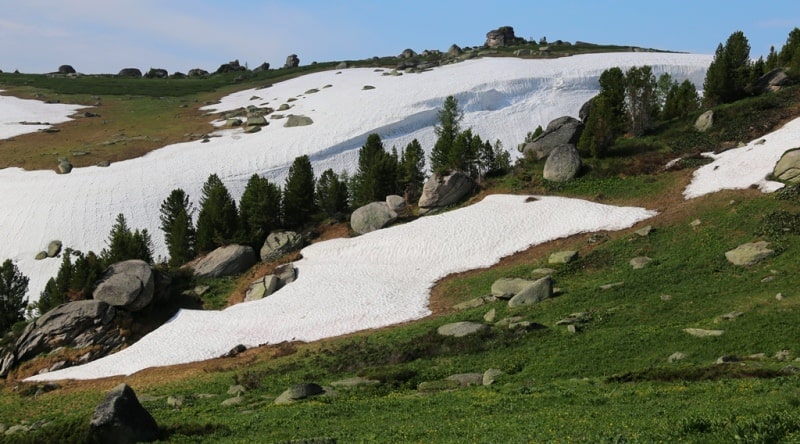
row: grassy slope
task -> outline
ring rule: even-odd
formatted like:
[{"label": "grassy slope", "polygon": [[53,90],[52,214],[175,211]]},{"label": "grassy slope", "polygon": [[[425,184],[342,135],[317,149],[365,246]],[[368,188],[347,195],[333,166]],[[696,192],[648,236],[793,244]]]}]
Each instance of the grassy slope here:
[{"label": "grassy slope", "polygon": [[[682,122],[674,122],[657,137],[626,152],[626,157],[594,163],[585,178],[557,188],[520,175],[495,181],[492,190],[559,194],[658,209],[662,214],[632,229],[597,236],[579,235],[540,246],[506,259],[491,269],[460,274],[441,281],[431,294],[436,316],[405,325],[308,344],[287,344],[250,350],[237,357],[161,369],[149,369],[131,377],[62,385],[59,389],[33,397],[38,387],[11,380],[0,386],[0,422],[9,425],[24,421],[53,421],[42,432],[23,435],[32,442],[44,439],[81,440],[92,412],[108,390],[121,381],[156,399],[142,402],[163,429],[165,440],[180,442],[272,442],[327,436],[342,442],[678,442],[800,442],[800,391],[797,376],[783,376],[778,371],[790,363],[774,358],[776,351],[790,350],[789,361],[798,358],[800,330],[797,320],[800,282],[796,260],[800,237],[790,234],[770,239],[781,254],[749,268],[730,265],[723,253],[741,243],[756,240],[765,215],[778,208],[800,214],[800,201],[782,200],[750,190],[718,193],[686,202],[679,196],[690,171],[651,173],[652,165],[673,154],[688,151]],[[485,294],[498,277],[528,277],[532,269],[544,266],[551,251],[577,249],[582,259],[559,269],[553,274],[561,295],[534,306],[512,310],[500,302],[456,313],[452,304]],[[456,340],[439,338],[434,331],[440,324],[460,320],[479,320],[493,307],[500,319],[511,314],[548,327],[522,333],[496,328],[484,335]],[[381,380],[381,385],[351,390],[340,389],[337,397],[317,398],[289,406],[274,406],[271,401],[294,382],[313,381],[324,385],[357,374]],[[757,133],[796,112],[797,90],[786,93],[787,106],[761,107],[757,98],[726,111],[754,123],[749,130]],[[416,385],[456,373],[479,372],[495,367],[505,372],[493,386],[420,393]],[[721,145],[758,136],[735,133],[735,126],[723,126],[704,143]],[[555,322],[578,310],[590,313],[590,320],[574,335]],[[249,387],[242,404],[222,407],[228,387],[236,382]],[[694,338],[682,331],[686,327],[726,330],[721,337]],[[764,352],[763,358],[715,366],[720,356],[745,357]],[[644,270],[632,270],[627,260],[644,254],[654,260]],[[648,237],[638,237],[632,231],[647,223],[656,228]],[[180,409],[167,406],[168,394],[185,398]],[[680,350],[687,358],[668,364],[667,357]],[[734,320],[722,321],[722,315],[735,311],[744,313]],[[622,286],[600,291],[601,284],[624,282]],[[16,443],[22,436],[0,437]]]}]

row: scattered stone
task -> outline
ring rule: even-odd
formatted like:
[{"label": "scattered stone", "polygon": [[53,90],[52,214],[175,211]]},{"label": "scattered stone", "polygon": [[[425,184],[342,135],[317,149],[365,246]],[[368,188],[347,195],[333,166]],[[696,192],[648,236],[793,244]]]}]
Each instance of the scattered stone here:
[{"label": "scattered stone", "polygon": [[516,278],[501,278],[494,282],[491,287],[491,294],[495,297],[503,299],[508,299],[510,298],[535,282],[535,281],[526,279]]},{"label": "scattered stone", "polygon": [[368,379],[361,377],[354,377],[332,382],[331,386],[339,388],[353,388],[363,386],[372,385],[376,385],[380,383],[379,381],[375,380]]},{"label": "scattered stone", "polygon": [[230,395],[240,396],[244,394],[247,390],[241,385],[231,385],[226,393]]},{"label": "scattered stone", "polygon": [[375,89],[375,87],[371,85],[364,85],[362,88],[362,90],[371,90]]},{"label": "scattered stone", "polygon": [[222,407],[223,406],[229,406],[236,405],[240,404],[244,402],[245,398],[240,396],[236,396],[236,397],[226,399],[221,402]]},{"label": "scattered stone", "polygon": [[279,278],[279,283],[278,288],[279,288],[295,281],[297,275],[293,263],[288,263],[277,266],[273,272]]},{"label": "scattered stone", "polygon": [[578,256],[578,251],[568,250],[566,251],[561,251],[552,253],[549,258],[548,261],[549,264],[566,264],[571,262],[575,260]]},{"label": "scattered stone", "polygon": [[359,234],[365,234],[383,228],[392,222],[397,219],[397,213],[391,210],[385,202],[372,202],[355,210],[351,215],[350,223],[353,230]]},{"label": "scattered stone", "polygon": [[245,295],[244,302],[248,302],[262,299],[272,294],[278,289],[279,279],[276,275],[267,275],[252,282],[246,291]]},{"label": "scattered stone", "polygon": [[34,258],[36,260],[42,260],[48,258],[48,255],[46,251],[40,251],[39,254],[38,252]]},{"label": "scattered stone", "polygon": [[466,321],[453,323],[440,326],[437,330],[437,334],[444,336],[461,337],[480,332],[489,328],[484,324]]},{"label": "scattered stone", "polygon": [[773,275],[769,275],[761,279],[761,282],[764,283],[768,283],[774,281],[776,278],[777,277]]},{"label": "scattered stone", "polygon": [[247,134],[251,134],[259,132],[262,130],[262,126],[256,126],[258,125],[254,126],[248,126],[243,132]]},{"label": "scattered stone", "polygon": [[631,267],[635,270],[642,269],[649,263],[653,260],[652,259],[646,256],[639,256],[641,257],[636,257],[630,260],[629,263]]},{"label": "scattered stone", "polygon": [[569,324],[571,325],[567,325],[567,332],[574,334],[578,332],[578,329],[576,325],[574,324]]},{"label": "scattered stone", "polygon": [[154,419],[141,405],[136,397],[135,392],[125,383],[119,385],[110,391],[103,402],[96,408],[90,424],[90,430],[89,434],[90,442],[120,443],[150,442],[159,438],[158,426]]},{"label": "scattered stone", "polygon": [[406,213],[407,207],[405,199],[403,196],[395,195],[387,195],[386,198],[386,203],[390,210],[398,214],[398,215]]},{"label": "scattered stone", "polygon": [[782,375],[787,376],[791,376],[795,375],[800,374],[800,367],[797,367],[793,365],[789,365],[780,369],[779,372]]},{"label": "scattered stone", "polygon": [[254,126],[259,126],[257,127],[269,125],[268,124],[268,123],[264,117],[262,116],[251,116],[246,119],[245,125],[249,127]]},{"label": "scattered stone", "polygon": [[516,294],[508,302],[509,307],[516,307],[528,305],[532,305],[545,299],[551,298],[553,294],[553,282],[551,277],[547,276],[532,283]]},{"label": "scattered stone", "polygon": [[170,395],[169,397],[168,395],[166,402],[169,407],[172,407],[176,409],[180,408],[183,404],[184,400],[184,396],[178,396]]},{"label": "scattered stone", "polygon": [[769,243],[765,241],[757,241],[759,242],[748,243],[740,245],[736,248],[725,253],[726,259],[734,265],[747,266],[753,265],[775,254],[775,251],[768,248]]},{"label": "scattered stone", "polygon": [[700,219],[696,219],[691,222],[690,222],[689,226],[693,227],[694,228],[698,227],[702,223]]},{"label": "scattered stone", "polygon": [[449,376],[444,379],[458,382],[461,387],[466,387],[476,385],[483,385],[483,373],[464,373],[462,374],[456,374]]},{"label": "scattered stone", "polygon": [[721,318],[723,320],[733,320],[745,313],[738,311],[732,311],[734,312],[727,313],[722,315]]},{"label": "scattered stone", "polygon": [[458,170],[447,175],[434,174],[425,182],[418,205],[421,210],[429,211],[434,208],[442,208],[456,203],[473,191],[476,185],[474,181],[466,174]]},{"label": "scattered stone", "polygon": [[653,232],[654,228],[650,225],[641,228],[633,232],[636,234],[641,237],[646,237]]},{"label": "scattered stone", "polygon": [[269,262],[277,260],[289,253],[302,248],[304,241],[302,235],[296,232],[290,231],[274,231],[269,234],[265,240],[260,252],[260,257],[263,262]]},{"label": "scattered stone", "polygon": [[299,384],[295,384],[280,395],[274,402],[276,404],[287,404],[310,397],[320,395],[325,393],[325,390],[320,386],[314,383],[303,383]]},{"label": "scattered stone", "polygon": [[96,166],[101,167],[109,167],[110,165],[110,161],[108,160],[104,160],[97,162]]},{"label": "scattered stone", "polygon": [[621,282],[617,282],[601,285],[599,288],[602,290],[607,290],[624,285],[624,282],[620,281]]},{"label": "scattered stone", "polygon": [[774,358],[775,359],[779,361],[785,361],[790,359],[791,353],[789,350],[784,349],[779,351],[775,353]]},{"label": "scattered stone", "polygon": [[504,374],[504,372],[498,369],[490,368],[485,371],[482,377],[482,386],[488,386],[494,383],[498,377]]},{"label": "scattered stone", "polygon": [[665,302],[673,300],[671,295],[663,294],[661,296],[660,294],[660,299]]},{"label": "scattered stone", "polygon": [[713,110],[708,110],[699,116],[696,120],[694,125],[696,129],[700,132],[705,132],[713,126],[714,114]]},{"label": "scattered stone", "polygon": [[731,355],[725,355],[727,356],[722,356],[715,361],[715,364],[719,365],[720,364],[724,364],[735,363],[741,361],[741,359],[735,356]]},{"label": "scattered stone", "polygon": [[785,296],[781,293],[777,293],[775,297],[777,301],[783,301],[785,298]]},{"label": "scattered stone", "polygon": [[310,117],[297,115],[289,115],[286,121],[283,126],[288,128],[289,127],[293,127],[308,126],[313,124],[313,120]]},{"label": "scattered stone", "polygon": [[539,268],[532,270],[531,273],[530,272],[531,277],[543,277],[548,275],[552,275],[556,273],[556,270],[552,268]]},{"label": "scattered stone", "polygon": [[223,355],[220,357],[227,358],[234,357],[242,353],[247,350],[246,346],[242,344],[239,344],[233,347],[233,348]]},{"label": "scattered stone", "polygon": [[496,318],[496,309],[492,307],[483,317],[484,321],[488,323],[493,323]]},{"label": "scattered stone", "polygon": [[724,330],[711,330],[695,328],[687,328],[683,330],[683,331],[693,336],[698,337],[703,337],[720,336],[724,334]]},{"label": "scattered stone", "polygon": [[444,379],[445,380],[431,381],[425,381],[418,384],[417,389],[420,392],[427,393],[443,391],[456,390],[462,387],[459,382],[454,380]]},{"label": "scattered stone", "polygon": [[197,277],[217,277],[237,275],[252,267],[256,262],[255,252],[251,247],[234,244],[217,248],[203,258],[194,265],[194,275]]},{"label": "scattered stone", "polygon": [[591,320],[591,314],[588,312],[577,312],[571,314],[564,318],[556,322],[556,325],[569,325],[576,324],[585,323]]},{"label": "scattered stone", "polygon": [[773,175],[779,179],[785,181],[792,183],[796,183],[800,182],[800,147],[792,150],[785,152],[774,168]]},{"label": "scattered stone", "polygon": [[676,362],[684,359],[687,357],[684,353],[680,352],[675,352],[666,359],[670,363]]},{"label": "scattered stone", "polygon": [[61,161],[60,159],[58,166],[58,170],[59,174],[68,174],[72,171],[73,167],[73,166],[68,160],[64,159],[62,159]]},{"label": "scattered stone", "polygon": [[118,76],[123,77],[142,77],[142,71],[137,68],[123,68],[123,69],[119,71]]},{"label": "scattered stone", "polygon": [[487,298],[483,296],[466,301],[462,302],[453,306],[454,309],[461,311],[481,306],[487,303]]}]

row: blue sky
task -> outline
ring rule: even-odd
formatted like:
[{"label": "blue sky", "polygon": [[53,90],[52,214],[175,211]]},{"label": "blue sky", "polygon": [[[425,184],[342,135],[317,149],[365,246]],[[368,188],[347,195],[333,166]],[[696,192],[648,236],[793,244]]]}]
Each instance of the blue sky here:
[{"label": "blue sky", "polygon": [[146,70],[151,67],[184,72],[196,67],[212,71],[221,64],[235,59],[254,67],[266,61],[273,67],[282,67],[288,54],[297,54],[302,64],[400,54],[404,48],[446,50],[450,45],[473,46],[484,44],[486,31],[507,25],[514,27],[517,36],[527,38],[630,45],[660,49],[711,54],[733,31],[742,30],[750,42],[753,58],[766,54],[772,44],[778,50],[794,27],[800,26],[800,3],[796,0],[772,0],[759,7],[754,1],[678,0],[660,2],[640,1],[504,1],[500,7],[490,1],[408,0],[402,1],[244,0],[208,1],[202,0],[0,0],[0,70],[39,73],[55,71],[60,64],[70,64],[83,73],[115,73],[128,66]]}]

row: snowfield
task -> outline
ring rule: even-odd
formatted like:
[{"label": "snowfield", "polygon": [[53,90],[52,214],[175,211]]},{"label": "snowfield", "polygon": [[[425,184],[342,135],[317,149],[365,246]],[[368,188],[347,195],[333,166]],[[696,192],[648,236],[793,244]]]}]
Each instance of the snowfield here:
[{"label": "snowfield", "polygon": [[[244,134],[241,129],[225,129],[222,121],[216,120],[219,130],[208,143],[193,142],[170,145],[140,158],[101,167],[76,168],[67,176],[48,171],[27,172],[14,168],[0,171],[0,204],[5,210],[0,222],[4,238],[0,245],[0,258],[11,257],[31,280],[30,300],[36,300],[47,279],[55,275],[61,260],[34,261],[33,257],[55,238],[74,249],[100,251],[117,214],[123,212],[132,228],[147,228],[155,240],[155,256],[167,254],[159,227],[159,206],[174,188],[183,188],[197,204],[203,182],[216,172],[238,201],[248,178],[256,172],[281,185],[295,156],[308,154],[318,175],[326,169],[355,171],[358,150],[370,133],[377,132],[386,146],[401,149],[416,137],[428,152],[434,142],[437,111],[448,95],[455,95],[465,116],[461,123],[489,141],[499,140],[516,156],[515,148],[531,130],[563,115],[577,116],[580,106],[597,93],[599,75],[610,67],[652,66],[656,76],[668,71],[677,82],[687,78],[700,87],[712,57],[707,55],[634,52],[577,56],[546,60],[495,58],[471,60],[418,74],[386,75],[389,70],[349,69],[312,74],[263,88],[237,92],[208,107],[209,120],[219,119],[218,112],[250,105],[276,108],[285,103],[292,108],[275,114],[309,116],[315,123],[305,127],[285,128],[282,120],[269,119],[270,124],[257,134]],[[308,341],[417,319],[428,315],[429,290],[438,279],[455,272],[490,266],[501,258],[540,243],[582,232],[624,229],[655,214],[642,208],[608,206],[575,199],[496,195],[472,206],[349,239],[337,239],[309,246],[302,251],[298,280],[264,300],[236,305],[222,311],[180,311],[174,318],[124,351],[85,365],[36,376],[32,380],[85,379],[128,374],[150,367],[190,362],[221,356],[239,343],[249,346],[292,340]],[[685,193],[687,199],[714,191],[753,171],[754,184],[764,180],[782,151],[800,145],[800,119],[765,137],[766,143],[723,153],[709,166],[700,168]],[[19,102],[0,95],[0,116],[9,121],[57,121],[57,117],[23,117]],[[74,109],[59,110],[65,119]]]},{"label": "snowfield", "polygon": [[492,265],[503,257],[536,244],[582,232],[623,229],[652,216],[654,212],[638,208],[609,206],[581,200],[552,197],[530,199],[526,196],[492,195],[477,204],[455,211],[422,218],[410,223],[369,233],[355,238],[342,238],[314,244],[302,250],[303,259],[295,263],[299,279],[263,300],[238,304],[221,311],[182,310],[171,320],[133,345],[115,354],[84,365],[35,376],[29,380],[88,379],[117,375],[127,375],[148,367],[192,362],[221,356],[238,344],[249,346],[293,340],[309,341],[421,318],[429,314],[428,305],[429,290],[437,280],[449,274]]},{"label": "snowfield", "polygon": [[80,105],[60,104],[49,104],[36,100],[21,99],[11,96],[0,95],[0,139],[6,139],[48,128],[53,125],[71,120],[68,116],[85,107]]}]

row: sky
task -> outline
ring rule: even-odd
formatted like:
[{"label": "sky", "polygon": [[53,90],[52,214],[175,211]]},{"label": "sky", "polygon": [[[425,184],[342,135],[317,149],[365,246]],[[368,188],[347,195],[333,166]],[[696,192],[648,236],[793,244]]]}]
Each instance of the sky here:
[{"label": "sky", "polygon": [[513,26],[517,37],[624,45],[709,54],[733,32],[742,30],[751,44],[751,58],[767,54],[771,45],[780,48],[793,28],[800,25],[800,3],[795,0],[771,0],[761,8],[751,1],[697,1],[675,0],[670,2],[569,0],[554,2],[504,1],[501,7],[486,1],[462,0],[407,0],[394,2],[359,0],[238,0],[218,1],[194,0],[25,0],[0,0],[0,70],[7,72],[43,73],[56,71],[60,65],[69,64],[82,73],[116,73],[123,68],[162,68],[171,72],[200,68],[212,71],[232,59],[253,68],[267,61],[274,69],[283,66],[288,55],[297,54],[302,66],[316,62],[351,60],[400,54],[405,48],[447,50],[453,43],[463,47],[483,45],[486,32],[501,26]]}]

